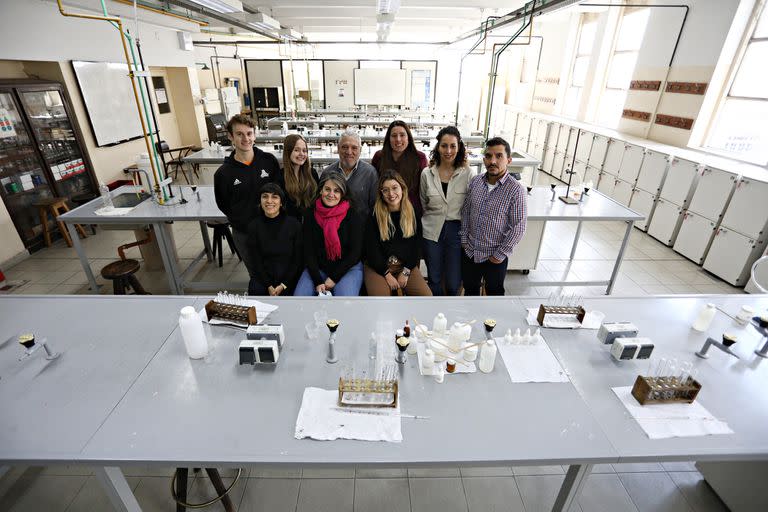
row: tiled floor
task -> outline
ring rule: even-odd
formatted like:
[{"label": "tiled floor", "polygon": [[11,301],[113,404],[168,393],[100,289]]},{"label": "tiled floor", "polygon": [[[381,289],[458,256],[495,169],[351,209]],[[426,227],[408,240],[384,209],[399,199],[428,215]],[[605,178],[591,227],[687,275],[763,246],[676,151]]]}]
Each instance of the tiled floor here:
[{"label": "tiled floor", "polygon": [[[240,511],[459,511],[514,511],[533,512],[550,510],[565,473],[563,466],[531,467],[399,469],[304,469],[284,470],[248,468],[232,492],[233,501]],[[728,510],[706,484],[692,463],[597,465],[573,511],[721,511]],[[557,288],[528,286],[526,282],[558,278],[565,273],[573,280],[608,279],[625,229],[621,222],[585,223],[575,261],[569,266],[567,260],[576,223],[548,223],[539,267],[528,275],[510,272],[505,283],[508,295],[547,295]],[[89,468],[73,467],[14,468],[0,480],[0,511],[100,511],[109,509],[107,499]],[[639,230],[635,229],[613,294],[632,295],[683,293],[742,293],[741,289],[729,286]],[[40,251],[4,272],[9,281],[25,281],[11,293],[32,294],[90,294],[76,253],[61,241],[52,248]],[[124,470],[144,511],[175,510],[169,491],[171,468],[133,467]],[[82,241],[95,272],[117,258],[116,246],[136,240],[132,231],[100,231]],[[186,265],[203,247],[197,223],[176,223],[173,228],[181,264]],[[206,265],[198,271],[198,279],[246,282],[247,275],[242,264],[225,249],[224,266]],[[144,263],[137,276],[145,287],[155,295],[169,292],[163,271],[146,269]],[[203,501],[212,494],[208,478],[197,476],[190,484],[190,500]],[[567,288],[567,291],[587,295],[603,295],[604,287]],[[100,276],[101,293],[111,293],[111,288]],[[222,474],[228,486],[235,474],[229,469]],[[129,257],[140,258],[138,249],[128,249]],[[548,178],[541,174],[540,185]]]}]

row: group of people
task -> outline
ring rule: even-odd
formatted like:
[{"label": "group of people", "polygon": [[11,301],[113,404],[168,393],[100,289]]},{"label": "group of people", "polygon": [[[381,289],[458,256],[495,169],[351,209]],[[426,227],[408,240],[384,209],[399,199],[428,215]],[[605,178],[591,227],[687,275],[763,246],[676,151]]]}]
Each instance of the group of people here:
[{"label": "group of people", "polygon": [[[467,151],[457,128],[449,125],[440,131],[428,162],[426,155],[417,150],[409,126],[398,119],[389,125],[381,149],[374,154],[370,164],[360,159],[361,139],[357,131],[345,130],[338,140],[338,161],[324,168],[319,177],[312,169],[307,142],[300,134],[286,136],[281,164],[275,156],[254,146],[255,124],[249,116],[235,115],[229,121],[226,128],[234,149],[214,175],[214,188],[217,205],[229,220],[235,245],[250,275],[248,295],[319,295],[356,296],[364,289],[368,295],[457,295],[463,286],[464,295],[479,295],[482,282],[488,295],[503,295],[508,256],[524,234],[527,214],[525,188],[506,171],[512,151],[507,141],[498,137],[487,140],[482,158],[486,172],[472,178],[467,162]],[[427,265],[427,280],[419,270],[422,257]]]}]

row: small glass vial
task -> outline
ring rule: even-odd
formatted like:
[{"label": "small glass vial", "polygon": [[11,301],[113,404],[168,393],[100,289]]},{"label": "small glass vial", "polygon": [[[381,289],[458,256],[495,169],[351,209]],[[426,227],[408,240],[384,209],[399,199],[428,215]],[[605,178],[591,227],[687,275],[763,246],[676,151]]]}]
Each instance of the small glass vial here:
[{"label": "small glass vial", "polygon": [[497,352],[497,348],[493,340],[489,340],[482,346],[479,357],[479,370],[485,373],[490,373],[493,369]]},{"label": "small glass vial", "polygon": [[446,362],[446,371],[449,373],[454,373],[456,368],[456,361],[452,359],[448,359]]},{"label": "small glass vial", "polygon": [[700,332],[704,332],[709,328],[716,313],[716,306],[712,303],[707,303],[704,307],[699,313],[692,326],[693,329]]},{"label": "small glass vial", "polygon": [[434,319],[433,324],[433,334],[436,336],[443,336],[447,329],[447,319],[443,313],[438,313]]},{"label": "small glass vial", "polygon": [[751,319],[754,315],[754,310],[752,307],[745,305],[741,309],[735,318],[736,322],[742,325],[746,325]]}]

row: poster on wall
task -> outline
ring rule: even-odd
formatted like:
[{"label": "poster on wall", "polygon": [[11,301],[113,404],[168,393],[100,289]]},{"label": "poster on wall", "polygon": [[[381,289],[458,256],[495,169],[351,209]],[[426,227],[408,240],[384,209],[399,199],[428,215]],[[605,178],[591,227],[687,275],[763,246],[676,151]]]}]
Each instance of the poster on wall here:
[{"label": "poster on wall", "polygon": [[431,97],[431,70],[413,70],[411,73],[411,108],[429,108]]},{"label": "poster on wall", "polygon": [[4,138],[15,137],[16,133],[10,113],[7,109],[0,109],[0,138]]},{"label": "poster on wall", "polygon": [[168,98],[163,77],[157,77],[152,77],[152,82],[154,90],[159,113],[163,114],[171,112],[170,104]]},{"label": "poster on wall", "polygon": [[346,89],[348,85],[348,80],[337,80],[336,79],[335,84],[337,88],[337,97],[342,98],[346,96]]}]

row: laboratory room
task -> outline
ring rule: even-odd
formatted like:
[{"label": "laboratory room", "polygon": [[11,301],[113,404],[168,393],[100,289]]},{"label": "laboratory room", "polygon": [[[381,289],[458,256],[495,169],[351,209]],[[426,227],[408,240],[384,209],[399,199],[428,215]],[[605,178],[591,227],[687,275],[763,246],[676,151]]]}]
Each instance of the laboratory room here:
[{"label": "laboratory room", "polygon": [[461,0],[2,0],[0,9],[0,511],[175,511],[597,512],[765,512],[768,508],[768,181],[768,0]]}]

